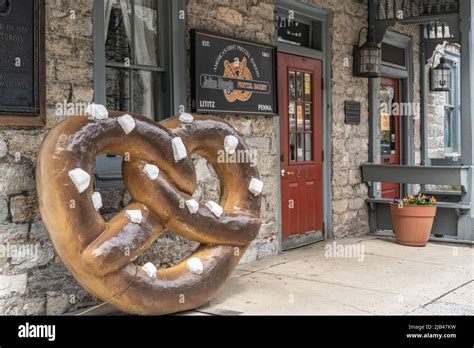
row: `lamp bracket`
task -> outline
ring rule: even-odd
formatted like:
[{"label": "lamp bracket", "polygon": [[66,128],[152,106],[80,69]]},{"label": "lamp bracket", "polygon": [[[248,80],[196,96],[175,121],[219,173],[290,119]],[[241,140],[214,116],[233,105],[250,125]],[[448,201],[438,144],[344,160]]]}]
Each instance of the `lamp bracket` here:
[{"label": "lamp bracket", "polygon": [[380,44],[383,40],[387,31],[390,27],[394,26],[396,22],[394,21],[376,21],[375,24],[373,32],[374,37],[374,41],[378,44]]}]

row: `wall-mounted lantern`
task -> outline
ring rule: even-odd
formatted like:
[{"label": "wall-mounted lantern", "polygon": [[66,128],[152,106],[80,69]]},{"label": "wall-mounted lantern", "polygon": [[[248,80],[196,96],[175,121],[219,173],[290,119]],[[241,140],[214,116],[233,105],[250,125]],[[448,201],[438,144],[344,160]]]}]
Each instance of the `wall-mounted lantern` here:
[{"label": "wall-mounted lantern", "polygon": [[363,29],[369,29],[367,28],[362,28],[359,33],[358,44],[354,48],[354,76],[358,77],[373,78],[380,77],[381,63],[381,49],[375,41],[369,30],[367,37],[367,41],[360,47],[360,37]]},{"label": "wall-mounted lantern", "polygon": [[430,70],[430,77],[431,81],[430,86],[430,90],[434,92],[449,92],[451,89],[452,74],[450,66],[448,65],[444,56],[440,57],[440,63],[434,68],[434,63],[436,55],[438,54],[442,55],[442,52],[436,52],[433,58],[433,64]]}]

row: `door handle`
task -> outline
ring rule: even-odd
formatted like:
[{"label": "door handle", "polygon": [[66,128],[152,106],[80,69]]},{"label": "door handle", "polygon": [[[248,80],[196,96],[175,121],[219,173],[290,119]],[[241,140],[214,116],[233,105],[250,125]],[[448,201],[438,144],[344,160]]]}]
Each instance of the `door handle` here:
[{"label": "door handle", "polygon": [[281,171],[281,176],[283,177],[287,177],[295,174],[294,172],[286,171],[283,169]]}]

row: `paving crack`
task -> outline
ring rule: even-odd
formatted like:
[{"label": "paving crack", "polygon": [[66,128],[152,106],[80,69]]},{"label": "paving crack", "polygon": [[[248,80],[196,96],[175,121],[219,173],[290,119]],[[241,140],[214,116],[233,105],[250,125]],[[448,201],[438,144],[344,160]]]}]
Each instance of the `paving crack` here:
[{"label": "paving crack", "polygon": [[446,292],[426,303],[406,313],[405,315],[407,315],[419,309],[423,309],[427,307],[429,305],[439,300],[453,292],[473,282],[474,282],[474,279],[472,279]]},{"label": "paving crack", "polygon": [[437,301],[451,293],[473,282],[474,282],[474,279],[468,281],[453,289],[444,293],[436,298],[421,306],[421,308],[424,308],[430,304],[435,303],[433,302]]},{"label": "paving crack", "polygon": [[405,261],[423,264],[432,265],[449,268],[461,269],[465,267],[462,266],[452,266],[444,264],[429,262],[417,260],[402,258],[397,257],[393,256],[389,256],[375,253],[366,252],[363,254],[379,257],[388,258],[392,259]]},{"label": "paving crack", "polygon": [[366,288],[362,287],[353,286],[348,284],[333,282],[325,281],[317,279],[304,277],[293,276],[286,274],[272,273],[257,271],[253,273],[258,273],[270,276],[276,276],[289,278],[308,281],[317,282],[324,284],[334,285],[338,286],[351,288],[368,291],[375,292],[381,292],[393,295],[399,295],[399,293],[397,292],[392,292],[383,290]]}]

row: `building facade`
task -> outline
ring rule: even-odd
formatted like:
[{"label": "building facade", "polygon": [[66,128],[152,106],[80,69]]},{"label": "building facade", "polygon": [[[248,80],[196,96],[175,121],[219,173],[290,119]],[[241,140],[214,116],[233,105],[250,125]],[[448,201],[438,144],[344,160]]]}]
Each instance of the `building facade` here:
[{"label": "building facade", "polygon": [[[93,102],[106,105],[111,109],[140,113],[157,121],[193,109],[193,30],[209,32],[218,36],[274,47],[277,60],[275,92],[279,109],[275,115],[215,113],[236,128],[253,150],[264,186],[262,197],[262,229],[242,261],[249,262],[277,254],[286,249],[329,238],[340,238],[364,235],[377,229],[373,224],[377,201],[416,191],[423,183],[411,182],[407,184],[367,183],[361,170],[363,163],[402,165],[412,166],[426,164],[426,160],[444,158],[447,148],[452,157],[461,156],[461,126],[457,109],[461,94],[441,96],[428,93],[426,122],[421,107],[424,90],[422,75],[428,76],[431,61],[421,64],[422,34],[419,26],[392,23],[382,40],[382,78],[370,80],[353,75],[353,51],[363,28],[369,26],[369,2],[365,0],[187,0],[170,1],[146,0],[44,0],[44,8],[38,9],[44,28],[44,81],[39,90],[44,95],[39,118],[31,122],[14,115],[0,115],[0,243],[3,247],[1,267],[0,314],[60,314],[100,303],[76,283],[55,252],[38,212],[34,177],[36,157],[42,140],[50,128],[67,117],[84,113],[85,106]],[[121,181],[120,165],[122,158],[103,156],[97,159],[95,183],[104,200],[103,216],[109,218],[124,207],[131,199]],[[137,262],[151,262],[162,267],[172,266],[190,254],[199,243],[185,240],[169,231],[156,242]],[[219,201],[220,181],[203,158],[194,157],[199,186],[194,196],[198,200],[211,199]],[[400,2],[399,7],[378,6],[377,18],[396,18],[400,11],[411,12]],[[460,45],[450,45],[453,68],[460,63]],[[392,105],[404,103],[410,108],[406,115],[393,114]],[[355,120],[347,120],[350,106],[355,107]],[[9,27],[0,28],[7,35]]]}]

